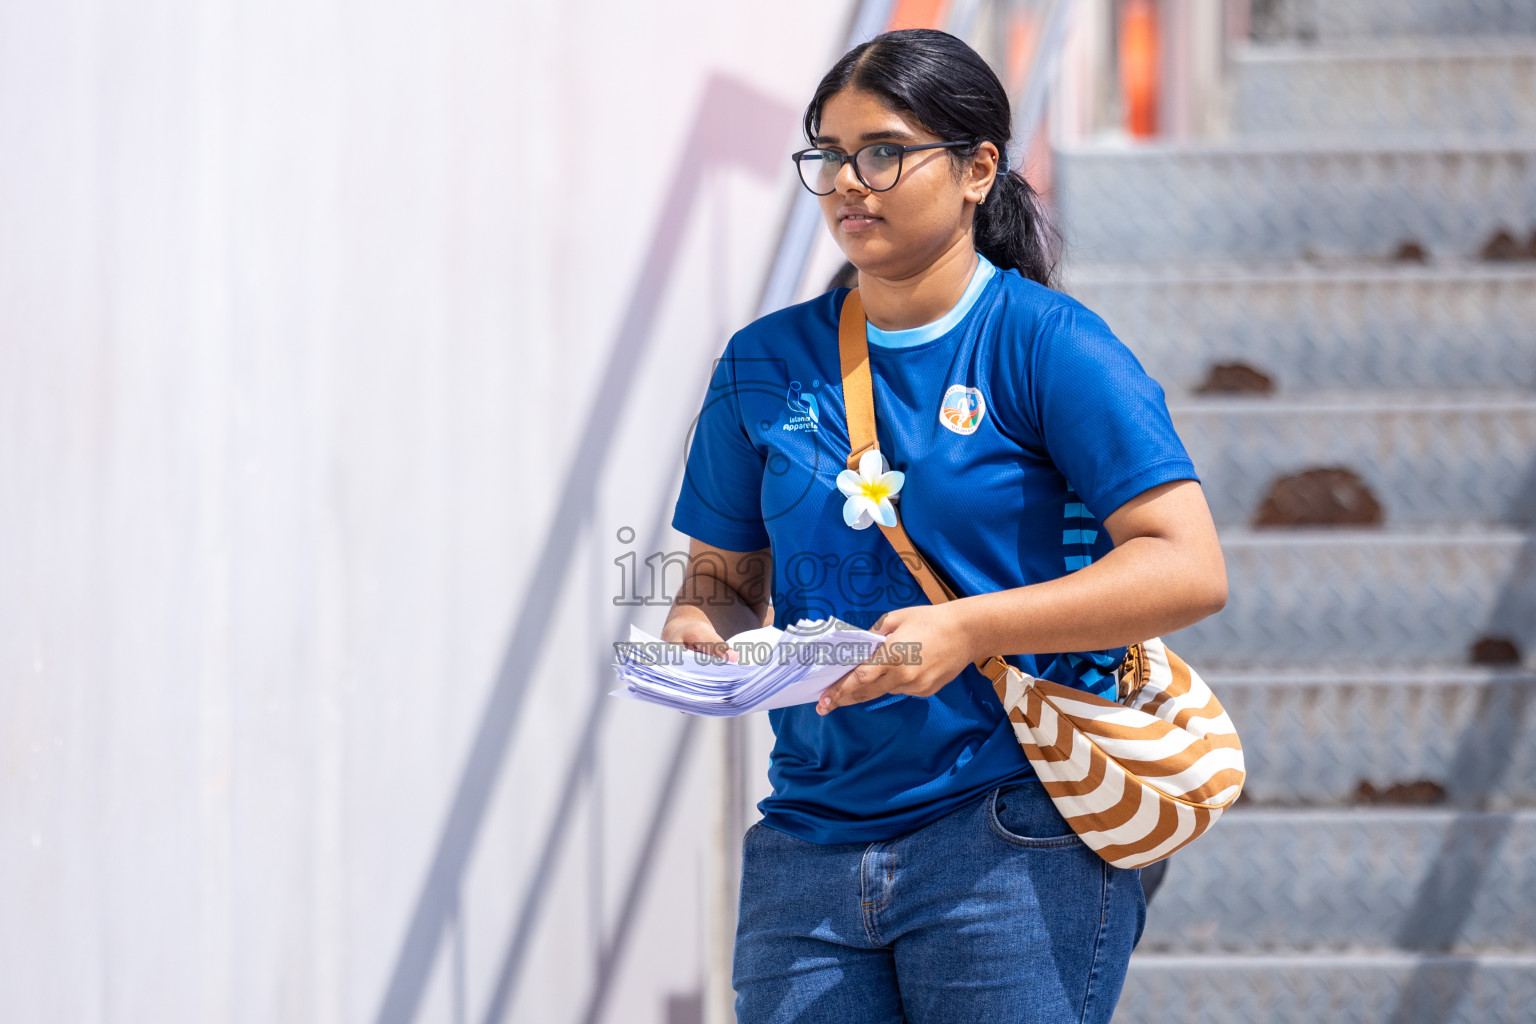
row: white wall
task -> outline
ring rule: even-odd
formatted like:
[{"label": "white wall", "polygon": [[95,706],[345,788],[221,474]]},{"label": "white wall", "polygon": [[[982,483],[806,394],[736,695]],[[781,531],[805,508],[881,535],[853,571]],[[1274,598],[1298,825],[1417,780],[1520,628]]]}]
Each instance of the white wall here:
[{"label": "white wall", "polygon": [[[682,440],[723,339],[752,316],[766,258],[789,194],[799,111],[839,48],[849,6],[826,2],[356,3],[321,0],[5,3],[0,3],[0,907],[0,1018],[32,1022],[486,1021],[605,1021],[666,1024],[664,996],[701,989],[710,735],[698,730],[618,959],[603,968],[682,717],[609,698],[608,648],[634,610],[614,607],[620,554],[683,545],[667,526],[681,473]],[[548,874],[534,871],[583,731],[595,750]],[[515,986],[505,969],[529,893],[542,897]],[[647,608],[637,621],[656,629],[664,609]]]}]

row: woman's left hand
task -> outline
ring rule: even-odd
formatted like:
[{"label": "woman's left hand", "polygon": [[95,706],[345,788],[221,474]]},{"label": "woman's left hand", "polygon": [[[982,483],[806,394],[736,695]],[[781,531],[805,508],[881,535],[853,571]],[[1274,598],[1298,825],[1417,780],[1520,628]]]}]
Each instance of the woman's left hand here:
[{"label": "woman's left hand", "polygon": [[[966,665],[977,659],[972,652],[960,602],[947,602],[940,605],[913,606],[889,611],[871,626],[871,631],[883,634],[887,638],[867,659],[825,690],[816,706],[818,714],[826,714],[838,707],[862,702],[890,693],[925,697],[933,694],[960,674]],[[900,659],[880,649],[895,643],[906,645]]]}]

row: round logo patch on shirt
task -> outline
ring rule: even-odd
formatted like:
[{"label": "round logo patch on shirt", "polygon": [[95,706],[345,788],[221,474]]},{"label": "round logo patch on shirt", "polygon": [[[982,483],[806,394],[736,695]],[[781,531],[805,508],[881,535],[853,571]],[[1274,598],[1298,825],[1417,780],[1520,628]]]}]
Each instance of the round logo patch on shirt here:
[{"label": "round logo patch on shirt", "polygon": [[985,402],[979,389],[956,384],[946,390],[938,415],[941,423],[956,434],[968,435],[976,431],[985,413]]}]

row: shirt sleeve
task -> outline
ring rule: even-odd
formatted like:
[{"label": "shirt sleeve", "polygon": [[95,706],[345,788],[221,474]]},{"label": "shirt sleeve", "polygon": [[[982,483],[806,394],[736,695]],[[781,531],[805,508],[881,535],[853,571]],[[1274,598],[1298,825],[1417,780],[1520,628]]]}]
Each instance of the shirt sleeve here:
[{"label": "shirt sleeve", "polygon": [[1102,521],[1131,498],[1162,483],[1183,479],[1199,480],[1193,464],[1173,426],[1161,385],[1147,374],[1132,352],[1115,336],[1103,319],[1078,303],[1059,307],[1042,319],[1031,355],[1031,402],[1047,452],[1092,515]]},{"label": "shirt sleeve", "polygon": [[679,532],[725,550],[754,551],[771,546],[761,513],[761,493],[765,460],[744,427],[737,383],[733,337],[715,366],[699,414],[693,426],[682,485],[671,522]]}]

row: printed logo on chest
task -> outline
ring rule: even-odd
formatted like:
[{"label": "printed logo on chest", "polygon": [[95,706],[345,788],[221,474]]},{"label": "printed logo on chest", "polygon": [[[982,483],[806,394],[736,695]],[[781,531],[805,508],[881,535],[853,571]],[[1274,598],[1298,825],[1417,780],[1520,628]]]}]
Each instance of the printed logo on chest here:
[{"label": "printed logo on chest", "polygon": [[[800,380],[791,380],[786,393],[786,402],[789,412],[789,418],[782,426],[783,431],[819,431],[819,405],[815,394],[802,393]],[[812,385],[819,385],[820,381],[816,380]]]},{"label": "printed logo on chest", "polygon": [[938,414],[939,421],[948,429],[958,434],[969,435],[977,430],[985,414],[985,402],[979,389],[956,384],[946,389]]}]

